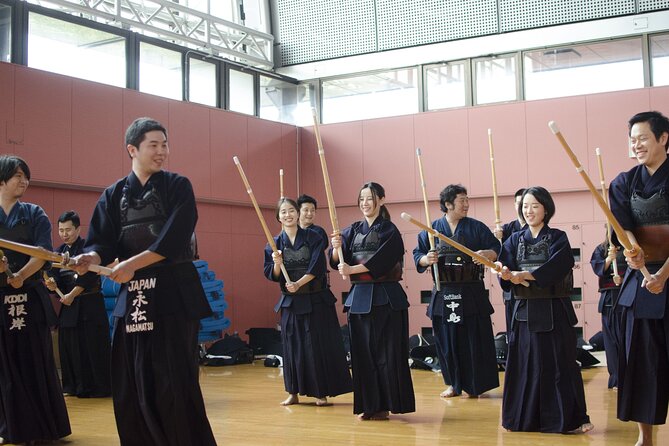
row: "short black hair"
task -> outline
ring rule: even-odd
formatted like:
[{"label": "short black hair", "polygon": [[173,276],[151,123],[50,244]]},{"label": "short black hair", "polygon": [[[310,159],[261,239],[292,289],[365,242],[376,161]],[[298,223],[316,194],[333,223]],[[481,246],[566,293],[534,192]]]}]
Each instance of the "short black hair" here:
[{"label": "short black hair", "polygon": [[526,189],[525,188],[521,188],[516,191],[514,195],[514,201],[517,198],[522,196]]},{"label": "short black hair", "polygon": [[462,193],[467,194],[467,189],[463,185],[459,184],[452,184],[447,186],[441,191],[440,196],[440,208],[442,212],[447,213],[448,211],[445,203],[454,204],[454,201],[458,194]]},{"label": "short black hair", "polygon": [[[669,135],[669,119],[657,111],[648,111],[644,112],[638,113],[628,120],[628,129],[630,133],[634,124],[647,122],[656,139],[658,142],[664,132]],[[665,145],[665,150],[669,149],[669,136],[667,142]]]},{"label": "short black hair", "polygon": [[317,200],[312,197],[308,195],[304,194],[303,194],[298,197],[297,201],[298,209],[297,207],[298,211],[304,203],[309,203],[313,204],[315,209],[317,209]]},{"label": "short black hair", "polygon": [[[526,195],[532,195],[544,208],[545,214],[543,224],[548,225],[551,219],[555,214],[556,210],[554,202],[549,192],[544,188],[540,186],[534,186],[526,189],[522,196],[523,203]],[[521,204],[518,210],[519,217],[523,218],[523,208]]]},{"label": "short black hair", "polygon": [[64,223],[68,221],[72,222],[74,227],[77,228],[80,226],[80,218],[78,214],[74,211],[72,210],[71,210],[63,212],[58,219],[58,223]]},{"label": "short black hair", "polygon": [[19,169],[22,170],[28,180],[30,180],[31,176],[30,170],[26,162],[21,158],[17,156],[13,155],[0,155],[0,182],[7,182],[17,173]]},{"label": "short black hair", "polygon": [[276,220],[280,222],[280,217],[279,219],[281,204],[287,203],[291,204],[295,209],[299,216],[299,207],[298,207],[296,202],[292,199],[291,198],[283,197],[278,202],[276,208],[276,212],[275,214]]},{"label": "short black hair", "polygon": [[146,133],[157,130],[163,132],[163,133],[167,139],[167,131],[163,125],[154,119],[146,117],[142,117],[134,120],[126,130],[125,141],[126,146],[131,145],[138,148],[141,143],[144,139]]}]

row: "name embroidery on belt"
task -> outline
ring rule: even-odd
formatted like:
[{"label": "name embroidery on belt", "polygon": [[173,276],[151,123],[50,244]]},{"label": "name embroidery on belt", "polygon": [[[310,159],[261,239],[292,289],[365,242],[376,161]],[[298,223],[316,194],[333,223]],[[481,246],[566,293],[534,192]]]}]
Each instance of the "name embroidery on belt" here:
[{"label": "name embroidery on belt", "polygon": [[28,315],[25,304],[28,302],[28,296],[26,292],[21,294],[11,295],[6,295],[4,298],[4,304],[9,307],[6,307],[11,322],[9,330],[16,330],[20,331],[26,327],[26,319]]},{"label": "name embroidery on belt", "polygon": [[445,308],[451,310],[448,316],[445,320],[445,322],[452,323],[459,323],[462,318],[462,311],[460,308],[461,304],[457,301],[462,299],[461,294],[444,294],[443,299]]},{"label": "name embroidery on belt", "polygon": [[151,298],[156,286],[156,278],[146,278],[148,279],[131,280],[128,284],[128,301],[130,304],[126,312],[126,333],[145,332],[154,330],[154,323],[151,316]]}]

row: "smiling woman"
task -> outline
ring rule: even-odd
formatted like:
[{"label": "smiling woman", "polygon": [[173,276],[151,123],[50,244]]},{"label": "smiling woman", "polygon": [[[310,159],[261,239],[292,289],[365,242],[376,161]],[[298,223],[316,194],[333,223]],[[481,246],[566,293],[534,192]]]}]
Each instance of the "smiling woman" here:
[{"label": "smiling woman", "polygon": [[[351,392],[351,381],[335,307],[336,299],[329,288],[324,251],[326,239],[313,229],[300,227],[298,205],[291,198],[280,198],[276,211],[276,218],[282,225],[282,232],[274,238],[275,250],[268,243],[265,250],[264,274],[268,279],[280,283],[281,295],[274,310],[281,313],[281,336],[283,352],[284,387],[289,396],[280,404],[285,406],[299,404],[299,395],[314,397],[316,406],[330,405],[327,398]],[[288,278],[281,274],[284,265]]]}]

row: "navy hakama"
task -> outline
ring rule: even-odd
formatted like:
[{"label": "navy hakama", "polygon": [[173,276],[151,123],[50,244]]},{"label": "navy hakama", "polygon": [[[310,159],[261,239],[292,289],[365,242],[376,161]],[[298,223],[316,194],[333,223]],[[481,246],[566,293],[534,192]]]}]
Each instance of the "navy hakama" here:
[{"label": "navy hakama", "polygon": [[[502,415],[502,427],[512,431],[534,431],[552,433],[566,433],[577,429],[590,421],[587,412],[581,371],[576,361],[576,334],[574,325],[578,322],[570,300],[556,291],[559,285],[570,272],[574,264],[573,256],[566,234],[562,231],[544,226],[535,240],[529,229],[514,234],[504,243],[499,260],[512,271],[521,270],[517,257],[519,244],[534,245],[548,243],[548,259],[531,272],[536,280],[532,284],[542,296],[523,298],[516,285],[516,301],[512,331],[510,335],[504,383]],[[499,280],[505,290],[511,289],[511,282]]]},{"label": "navy hakama", "polygon": [[[622,284],[618,301],[623,308],[622,319],[623,340],[618,374],[618,419],[653,425],[665,423],[669,404],[669,314],[668,308],[669,293],[667,283],[659,294],[653,294],[641,287],[643,277],[640,271],[628,269]],[[669,253],[669,175],[669,159],[665,160],[652,175],[643,164],[620,174],[612,181],[609,193],[612,212],[623,228],[632,232],[646,255],[646,266],[651,275],[666,263]]]},{"label": "navy hakama", "polygon": [[[350,277],[352,285],[345,303],[351,339],[351,361],[354,397],[354,414],[371,415],[385,411],[396,413],[415,412],[415,399],[409,365],[408,299],[401,285],[401,264],[404,252],[404,247],[401,236],[394,224],[379,216],[370,226],[365,220],[354,223],[342,232],[343,261],[350,265],[363,264],[370,272]],[[336,265],[331,261],[331,266],[336,269]]]},{"label": "navy hakama", "polygon": [[553,331],[534,333],[530,332],[527,322],[515,321],[515,326],[510,337],[503,395],[502,426],[512,431],[563,433],[571,431],[590,421],[586,413],[585,397],[581,373],[576,361],[576,333],[565,313],[563,303],[558,299],[552,299]]},{"label": "navy hakama", "polygon": [[354,398],[354,414],[372,414],[384,411],[395,413],[415,412],[415,399],[408,361],[408,338],[408,311],[395,311],[388,305],[373,306],[368,314],[348,314],[348,319],[351,338],[351,357],[353,374]]},{"label": "navy hakama", "polygon": [[[475,265],[470,261],[460,260],[456,266],[449,261],[447,266],[439,266],[444,272],[440,273],[441,279],[450,279],[440,283],[441,289],[438,293],[434,287],[427,313],[431,320],[442,374],[445,384],[452,386],[456,394],[466,393],[475,397],[499,386],[499,380],[494,337],[490,315],[494,312],[489,300],[489,294],[483,283],[483,269]],[[458,222],[454,236],[446,219],[443,217],[431,223],[433,228],[448,237],[455,237],[459,242],[474,251],[491,250],[497,253],[500,248],[499,242],[488,228],[482,222],[466,217]],[[420,259],[430,251],[427,233],[423,231],[418,234],[418,245],[413,252],[415,264],[418,272],[432,271],[432,267],[426,268],[419,264]],[[456,258],[465,258],[465,254],[458,254]],[[441,258],[443,250],[438,249]],[[439,246],[443,242],[435,240]],[[452,306],[457,305],[457,311]]]},{"label": "navy hakama", "polygon": [[274,239],[278,249],[284,254],[284,264],[291,278],[296,282],[305,274],[311,274],[315,276],[310,282],[304,285],[294,294],[285,290],[285,279],[282,275],[277,278],[273,277],[273,264],[271,248],[267,245],[265,251],[265,274],[269,279],[279,281],[282,285],[283,293],[274,310],[281,311],[281,336],[283,348],[283,372],[285,389],[290,394],[296,394],[319,398],[332,397],[352,391],[352,384],[343,341],[335,308],[336,299],[327,285],[326,272],[326,262],[324,254],[325,239],[310,227],[309,229],[298,228],[294,245],[284,231]]},{"label": "navy hakama", "polygon": [[[666,303],[668,294],[666,284],[664,291],[657,296],[640,287],[643,277],[639,271],[630,269],[624,281],[619,301],[636,292],[637,305],[629,306],[622,305],[622,324],[621,331],[623,335],[621,354],[622,358],[619,362],[618,381],[618,401],[617,418],[623,421],[632,421],[654,425],[665,424],[669,405],[669,314]],[[660,301],[665,300],[664,309],[658,314],[660,318],[637,317],[636,313],[639,301],[644,299]],[[645,264],[651,275],[658,270],[661,264]]]}]

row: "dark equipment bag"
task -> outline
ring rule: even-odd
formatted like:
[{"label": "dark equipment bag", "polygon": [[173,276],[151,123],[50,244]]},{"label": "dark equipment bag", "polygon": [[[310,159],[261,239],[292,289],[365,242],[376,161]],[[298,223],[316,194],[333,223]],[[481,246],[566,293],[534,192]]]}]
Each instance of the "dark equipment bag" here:
[{"label": "dark equipment bag", "polygon": [[246,342],[240,339],[237,334],[231,335],[225,334],[224,338],[218,340],[209,346],[201,360],[202,364],[208,366],[219,366],[241,364],[249,364],[253,362],[254,358],[253,351]]}]

